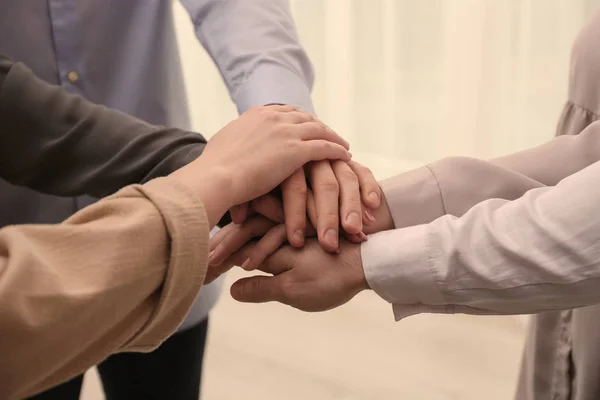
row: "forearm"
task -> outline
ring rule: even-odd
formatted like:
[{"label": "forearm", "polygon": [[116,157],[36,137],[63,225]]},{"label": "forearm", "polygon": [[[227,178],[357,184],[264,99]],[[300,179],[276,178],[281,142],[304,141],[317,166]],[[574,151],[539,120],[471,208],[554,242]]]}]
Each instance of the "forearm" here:
[{"label": "forearm", "polygon": [[596,245],[600,239],[600,226],[594,216],[600,198],[600,190],[595,183],[600,172],[599,162],[561,181],[557,186],[534,189],[517,200],[511,201],[496,199],[486,201],[475,206],[462,217],[444,216],[430,224],[374,234],[362,248],[365,272],[370,285],[380,296],[394,304],[397,317],[423,312],[494,314],[529,313],[586,306],[600,302],[600,255]]},{"label": "forearm", "polygon": [[314,114],[310,93],[313,82],[313,70],[305,51],[299,43],[288,0],[182,0],[194,23],[197,35],[203,45],[217,65],[240,114],[252,106],[271,104],[289,104]]},{"label": "forearm", "polygon": [[600,121],[591,124],[578,135],[565,135],[557,137],[541,145],[512,154],[494,159],[490,161],[493,165],[512,170],[548,186],[554,186],[563,179],[579,171],[600,160]]},{"label": "forearm", "polygon": [[418,169],[383,181],[381,185],[393,219],[393,225],[386,229],[397,228],[428,223],[446,214],[461,216],[472,207],[482,201],[492,198],[511,200],[517,199],[529,190],[539,187],[555,185],[563,179],[600,160],[600,123],[593,123],[578,136],[561,136],[539,146],[489,161],[463,157],[455,157],[447,158]]},{"label": "forearm", "polygon": [[0,176],[10,182],[54,195],[71,195],[88,194],[99,197],[110,194],[129,184],[141,183],[153,178],[166,175],[198,157],[204,148],[205,140],[198,134],[152,126],[127,115],[89,102],[77,96],[71,95],[59,87],[47,84],[35,77],[33,73],[22,64],[0,57]]},{"label": "forearm", "polygon": [[165,178],[144,186],[130,187],[81,211],[62,224],[51,226],[32,225],[8,227],[0,231],[0,343],[2,356],[0,360],[0,398],[23,398],[75,376],[115,352],[152,350],[171,334],[183,320],[204,279],[207,260],[208,228],[202,205],[182,187]]}]

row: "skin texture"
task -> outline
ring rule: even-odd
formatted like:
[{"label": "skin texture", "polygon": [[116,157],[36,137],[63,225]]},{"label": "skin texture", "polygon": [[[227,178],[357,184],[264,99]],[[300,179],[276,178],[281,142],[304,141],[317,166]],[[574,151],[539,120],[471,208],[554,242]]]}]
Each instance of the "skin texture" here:
[{"label": "skin texture", "polygon": [[[285,246],[266,259],[258,268],[271,276],[256,276],[240,279],[231,286],[231,296],[240,302],[259,303],[274,301],[283,303],[303,311],[313,312],[324,311],[337,307],[347,302],[360,292],[369,288],[364,275],[360,253],[360,246],[341,239],[341,250],[339,255],[324,252],[316,240],[310,239],[301,250],[290,246]],[[234,265],[250,253],[254,244],[249,244],[226,262]]]},{"label": "skin texture", "polygon": [[[290,106],[268,106],[251,109],[229,124],[211,138],[201,156],[191,163],[170,175],[171,179],[177,180],[194,192],[204,204],[211,226],[215,225],[227,209],[235,205],[244,203],[268,193],[297,170],[307,163],[320,160],[339,159],[348,162],[351,156],[348,150],[348,143],[338,135],[313,117]],[[197,179],[201,172],[203,179]],[[279,168],[271,168],[275,164]]]}]

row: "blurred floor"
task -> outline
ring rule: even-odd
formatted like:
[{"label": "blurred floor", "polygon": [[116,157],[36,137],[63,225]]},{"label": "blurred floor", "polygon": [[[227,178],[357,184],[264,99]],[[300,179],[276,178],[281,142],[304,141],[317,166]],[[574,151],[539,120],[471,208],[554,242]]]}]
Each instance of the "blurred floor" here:
[{"label": "blurred floor", "polygon": [[[551,139],[566,92],[570,46],[577,32],[599,1],[595,0],[300,0],[292,1],[300,35],[314,63],[317,77],[313,96],[319,116],[352,142],[354,158],[372,168],[378,179],[447,155],[497,156]],[[510,399],[513,393],[525,328],[523,317],[419,316],[394,324],[390,307],[371,293],[362,295],[340,309],[322,314],[308,315],[274,304],[252,306],[234,303],[226,288],[241,272],[230,273],[222,299],[213,313],[204,379],[203,397],[208,400],[231,399],[262,400],[279,399]],[[195,128],[209,135],[237,115],[217,72],[195,39],[187,14],[175,3],[178,32]],[[96,376],[88,373],[83,399],[102,399]]]}]

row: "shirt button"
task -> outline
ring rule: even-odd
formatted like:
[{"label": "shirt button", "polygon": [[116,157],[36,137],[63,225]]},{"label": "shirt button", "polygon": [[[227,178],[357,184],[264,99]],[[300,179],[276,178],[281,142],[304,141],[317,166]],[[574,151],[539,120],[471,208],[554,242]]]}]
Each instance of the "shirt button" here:
[{"label": "shirt button", "polygon": [[67,75],[67,79],[72,83],[76,83],[79,79],[79,75],[78,73],[74,71],[69,71]]}]

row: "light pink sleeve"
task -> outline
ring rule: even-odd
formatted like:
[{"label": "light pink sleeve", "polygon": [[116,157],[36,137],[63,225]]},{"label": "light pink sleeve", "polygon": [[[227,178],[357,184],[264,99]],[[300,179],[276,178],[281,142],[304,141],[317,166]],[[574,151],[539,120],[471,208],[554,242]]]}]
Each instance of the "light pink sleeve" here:
[{"label": "light pink sleeve", "polygon": [[490,199],[474,206],[462,217],[446,215],[429,224],[383,232],[373,235],[362,249],[363,263],[368,283],[381,297],[392,303],[397,318],[421,312],[492,314],[532,313],[550,310],[575,308],[600,302],[600,227],[600,221],[597,217],[597,209],[600,202],[600,188],[597,182],[600,171],[599,162],[561,181],[557,186],[533,189],[517,200]]}]

